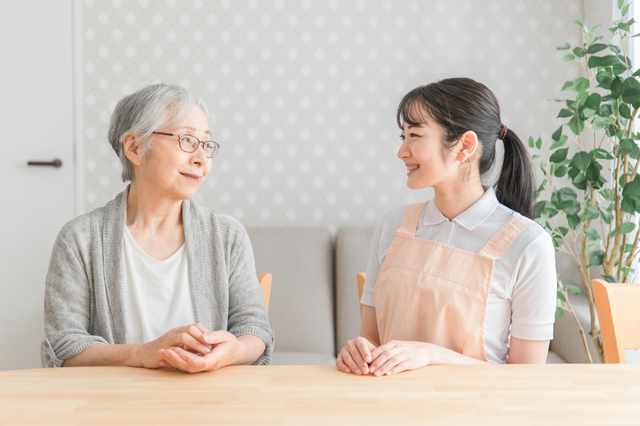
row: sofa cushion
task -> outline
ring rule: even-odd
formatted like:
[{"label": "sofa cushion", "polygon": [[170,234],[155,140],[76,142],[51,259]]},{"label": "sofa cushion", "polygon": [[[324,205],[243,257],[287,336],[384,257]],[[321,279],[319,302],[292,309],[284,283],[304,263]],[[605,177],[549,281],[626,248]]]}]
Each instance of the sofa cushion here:
[{"label": "sofa cushion", "polygon": [[[331,357],[335,356],[333,261],[333,251],[331,234],[328,229],[316,227],[248,227],[247,231],[253,247],[257,273],[270,272],[273,277],[270,300],[269,313],[270,323],[275,336],[275,344],[272,364],[276,362],[280,352],[322,354]],[[296,364],[304,364],[308,358],[300,355],[298,361],[295,360],[296,355],[287,355],[287,363]]]},{"label": "sofa cushion", "polygon": [[348,340],[353,339],[359,335],[361,322],[357,283],[357,274],[366,271],[370,249],[375,229],[374,227],[341,227],[336,236],[336,346],[338,353]]}]

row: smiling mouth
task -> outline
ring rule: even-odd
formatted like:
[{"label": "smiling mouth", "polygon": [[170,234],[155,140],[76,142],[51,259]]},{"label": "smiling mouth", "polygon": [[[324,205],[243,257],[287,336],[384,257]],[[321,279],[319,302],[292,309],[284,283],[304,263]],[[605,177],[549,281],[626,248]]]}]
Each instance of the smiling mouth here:
[{"label": "smiling mouth", "polygon": [[185,173],[181,173],[183,176],[191,180],[199,181],[201,178],[201,176],[192,174]]},{"label": "smiling mouth", "polygon": [[407,171],[412,171],[417,169],[420,168],[420,165],[414,165],[412,166],[407,166]]}]

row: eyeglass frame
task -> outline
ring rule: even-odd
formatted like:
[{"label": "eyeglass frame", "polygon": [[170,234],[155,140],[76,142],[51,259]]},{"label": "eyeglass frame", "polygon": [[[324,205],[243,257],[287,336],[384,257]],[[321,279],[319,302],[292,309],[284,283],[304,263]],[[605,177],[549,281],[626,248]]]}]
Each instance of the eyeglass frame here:
[{"label": "eyeglass frame", "polygon": [[[220,144],[217,142],[212,140],[206,141],[202,141],[195,136],[187,133],[178,134],[174,134],[162,132],[153,131],[152,134],[169,136],[174,137],[178,137],[178,144],[180,149],[184,152],[189,153],[195,153],[201,144],[205,152],[205,156],[210,159],[214,158],[220,148]],[[183,136],[187,136],[192,137],[198,141],[199,143],[195,150],[190,152],[183,149],[181,145],[180,141]],[[206,151],[204,148],[204,144],[210,142],[218,146],[214,155],[210,157],[206,156]]]}]

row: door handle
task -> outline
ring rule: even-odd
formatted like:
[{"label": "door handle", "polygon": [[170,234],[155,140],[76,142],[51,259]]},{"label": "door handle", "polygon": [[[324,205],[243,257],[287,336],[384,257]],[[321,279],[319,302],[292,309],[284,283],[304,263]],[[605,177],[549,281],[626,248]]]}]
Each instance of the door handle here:
[{"label": "door handle", "polygon": [[62,161],[59,159],[53,159],[55,160],[49,162],[41,161],[28,161],[27,165],[32,166],[50,166],[56,168],[58,168],[62,166]]}]

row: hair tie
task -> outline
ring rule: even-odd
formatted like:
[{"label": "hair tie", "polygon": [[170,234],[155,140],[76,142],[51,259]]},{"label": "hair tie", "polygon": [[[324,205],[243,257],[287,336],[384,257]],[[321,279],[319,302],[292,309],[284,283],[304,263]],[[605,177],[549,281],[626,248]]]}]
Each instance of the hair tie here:
[{"label": "hair tie", "polygon": [[506,135],[508,128],[506,125],[502,124],[501,125],[501,129],[499,134],[498,139],[503,140],[506,136]]}]

